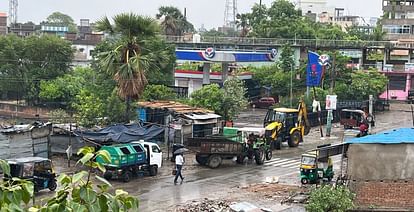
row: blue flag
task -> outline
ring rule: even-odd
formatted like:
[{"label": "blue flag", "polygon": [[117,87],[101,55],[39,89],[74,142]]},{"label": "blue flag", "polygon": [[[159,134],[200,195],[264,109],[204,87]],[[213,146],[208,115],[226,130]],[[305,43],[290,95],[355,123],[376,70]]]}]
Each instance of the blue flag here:
[{"label": "blue flag", "polygon": [[306,85],[309,86],[319,86],[321,82],[323,75],[323,69],[322,65],[318,62],[320,56],[317,53],[313,52],[308,52],[308,62],[306,76]]}]

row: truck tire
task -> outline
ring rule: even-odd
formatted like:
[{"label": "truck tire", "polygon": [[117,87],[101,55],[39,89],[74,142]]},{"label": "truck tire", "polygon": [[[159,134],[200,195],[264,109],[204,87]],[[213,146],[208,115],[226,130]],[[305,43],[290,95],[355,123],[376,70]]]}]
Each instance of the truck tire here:
[{"label": "truck tire", "polygon": [[129,182],[131,179],[131,173],[129,171],[125,171],[123,175],[122,176],[122,181],[125,182]]},{"label": "truck tire", "polygon": [[301,137],[302,137],[300,132],[297,130],[295,130],[290,136],[290,140],[289,138],[288,143],[289,147],[297,147],[301,141],[302,140]]},{"label": "truck tire", "polygon": [[219,167],[222,161],[222,160],[221,156],[217,155],[211,155],[208,160],[208,165],[209,167],[214,169],[215,168]]},{"label": "truck tire", "polygon": [[206,165],[208,161],[208,157],[206,156],[204,156],[196,155],[196,160],[198,164],[199,162],[199,164],[204,166],[205,165]]},{"label": "truck tire", "polygon": [[149,170],[150,176],[156,176],[158,172],[158,167],[154,165],[152,166],[150,166]]},{"label": "truck tire", "polygon": [[272,158],[272,150],[270,149],[269,148],[266,152],[266,160],[271,160]]},{"label": "truck tire", "polygon": [[112,172],[108,172],[107,170],[104,174],[104,179],[109,180],[113,179],[112,178]]},{"label": "truck tire", "polygon": [[263,149],[264,148],[258,148],[260,149],[256,149],[254,150],[255,160],[257,165],[263,165],[265,160],[265,153]]}]

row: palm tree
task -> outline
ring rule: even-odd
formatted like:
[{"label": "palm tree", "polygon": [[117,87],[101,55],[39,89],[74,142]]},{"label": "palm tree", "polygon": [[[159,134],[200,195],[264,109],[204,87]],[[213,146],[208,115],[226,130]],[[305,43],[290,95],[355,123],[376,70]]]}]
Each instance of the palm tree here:
[{"label": "palm tree", "polygon": [[190,32],[194,31],[194,27],[186,18],[181,12],[178,8],[170,6],[162,6],[159,8],[159,12],[156,16],[157,20],[163,18],[161,25],[163,29],[165,34],[171,36],[180,36],[185,32]]},{"label": "palm tree", "polygon": [[241,28],[240,37],[246,37],[250,30],[249,22],[249,18],[248,14],[237,14],[236,17],[236,24],[238,28]]},{"label": "palm tree", "polygon": [[154,19],[137,15],[132,13],[122,13],[113,17],[113,25],[106,16],[96,23],[96,28],[101,31],[106,32],[113,36],[117,40],[112,50],[100,53],[98,56],[99,63],[103,69],[111,75],[117,83],[118,93],[121,98],[125,99],[126,105],[125,121],[129,121],[130,108],[131,100],[139,98],[143,91],[147,83],[145,72],[151,69],[157,68],[155,58],[158,57],[157,52],[145,51],[145,43],[157,36],[160,27]]}]

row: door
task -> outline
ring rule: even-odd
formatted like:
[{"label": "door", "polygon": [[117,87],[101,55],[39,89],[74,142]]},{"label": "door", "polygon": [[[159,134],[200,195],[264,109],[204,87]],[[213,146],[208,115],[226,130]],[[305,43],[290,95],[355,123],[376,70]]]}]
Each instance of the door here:
[{"label": "door", "polygon": [[151,146],[150,163],[150,165],[157,165],[159,169],[162,165],[162,153],[158,145],[154,144],[152,145]]}]

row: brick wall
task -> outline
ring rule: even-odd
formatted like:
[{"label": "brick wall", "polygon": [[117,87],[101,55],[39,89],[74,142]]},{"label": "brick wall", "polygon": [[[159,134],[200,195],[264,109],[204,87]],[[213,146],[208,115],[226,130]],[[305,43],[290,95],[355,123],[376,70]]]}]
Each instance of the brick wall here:
[{"label": "brick wall", "polygon": [[35,114],[38,114],[40,119],[46,119],[48,118],[48,114],[50,111],[49,109],[45,108],[30,106],[23,106],[11,104],[4,103],[0,103],[0,115],[5,116],[17,117],[24,118],[36,118]]},{"label": "brick wall", "polygon": [[413,180],[409,181],[383,181],[351,182],[350,187],[352,191],[356,194],[355,204],[359,207],[368,207],[389,208],[414,209],[414,181]]}]

